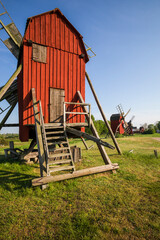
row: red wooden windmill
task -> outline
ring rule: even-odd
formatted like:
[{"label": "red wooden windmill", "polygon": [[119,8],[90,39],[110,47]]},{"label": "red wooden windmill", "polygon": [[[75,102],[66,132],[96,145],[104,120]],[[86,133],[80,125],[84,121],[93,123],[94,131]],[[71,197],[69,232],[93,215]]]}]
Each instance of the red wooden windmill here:
[{"label": "red wooden windmill", "polygon": [[[10,104],[10,108],[5,117],[0,124],[0,128],[6,126],[5,123],[18,101],[19,108],[19,135],[21,141],[33,140],[27,153],[32,150],[37,143],[40,165],[41,177],[45,176],[48,182],[47,175],[54,181],[50,173],[69,170],[73,172],[60,176],[60,180],[85,175],[90,173],[101,172],[118,168],[118,166],[112,164],[103,146],[115,148],[105,142],[101,141],[91,119],[90,104],[85,103],[85,76],[86,76],[103,117],[106,123],[118,152],[120,153],[120,150],[108,123],[105,117],[94,90],[88,75],[85,71],[85,65],[89,60],[87,52],[90,48],[86,49],[81,35],[66,18],[59,9],[57,9],[35,16],[28,18],[23,39],[11,18],[11,23],[5,26],[0,19],[1,29],[5,30],[9,37],[8,39],[2,41],[18,60],[18,67],[10,79],[0,90],[0,101],[6,99]],[[75,166],[72,157],[68,140],[68,136],[74,136],[81,137],[85,137],[96,142],[106,165],[91,170],[86,169],[81,172],[75,170]],[[84,131],[84,126],[90,126],[94,136],[87,135]],[[34,186],[44,184],[44,178],[42,179],[33,181]],[[3,5],[4,13],[0,14],[6,14],[10,17]]]}]

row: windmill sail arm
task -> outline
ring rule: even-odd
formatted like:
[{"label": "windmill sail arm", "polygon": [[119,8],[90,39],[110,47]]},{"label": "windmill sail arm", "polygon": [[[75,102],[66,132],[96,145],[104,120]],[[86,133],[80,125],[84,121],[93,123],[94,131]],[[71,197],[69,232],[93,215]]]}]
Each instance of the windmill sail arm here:
[{"label": "windmill sail arm", "polygon": [[[10,24],[9,23],[8,27],[4,25],[2,21],[0,19],[0,23],[2,26],[2,30],[4,28],[8,35],[11,36],[12,39],[17,46],[20,47],[20,43],[18,43],[18,41],[16,39],[12,33],[11,35],[11,31],[9,29]],[[13,25],[14,25],[14,23],[10,23]],[[16,28],[16,27],[15,26],[15,28]]]},{"label": "windmill sail arm", "polygon": [[127,113],[126,113],[124,117],[126,117],[130,111],[132,109],[130,108]]},{"label": "windmill sail arm", "polygon": [[3,119],[0,123],[0,130],[1,130],[7,120],[15,107],[17,103],[17,101],[15,101],[12,106],[11,106],[9,110]]},{"label": "windmill sail arm", "polygon": [[19,74],[20,73],[22,68],[22,64],[19,65],[19,66],[8,81],[2,88],[0,91],[0,102],[2,98],[7,91],[8,90],[15,79]]},{"label": "windmill sail arm", "polygon": [[[8,37],[3,36],[3,34],[2,33],[3,39],[0,38],[0,39],[4,44],[18,60],[20,49],[20,48],[22,40],[22,36],[12,19],[7,11],[1,1],[0,2],[0,3],[2,7],[4,10],[5,11],[0,14],[0,31],[3,30],[6,32]],[[6,17],[7,19],[8,24],[5,24],[5,23],[1,17],[1,16],[5,15],[5,19]]]}]

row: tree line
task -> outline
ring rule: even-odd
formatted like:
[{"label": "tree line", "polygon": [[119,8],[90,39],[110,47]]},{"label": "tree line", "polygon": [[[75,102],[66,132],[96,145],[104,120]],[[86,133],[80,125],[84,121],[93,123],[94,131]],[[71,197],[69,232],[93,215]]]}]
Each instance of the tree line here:
[{"label": "tree line", "polygon": [[[95,120],[95,117],[92,115],[91,117],[94,124],[99,135],[101,136],[103,135],[108,136],[109,134],[108,128],[106,126],[104,122],[105,121],[99,120]],[[147,124],[145,124],[146,126],[144,131],[143,134],[153,134],[157,132],[160,132],[160,121],[156,122],[156,124],[149,124],[147,127]],[[89,127],[86,127],[85,129],[86,133],[91,134],[92,134],[92,133]],[[110,121],[108,121],[109,123],[110,125]]]},{"label": "tree line", "polygon": [[160,121],[159,121],[155,124],[149,124],[147,128],[144,132],[144,134],[153,134],[157,132],[158,131],[160,131]]},{"label": "tree line", "polygon": [[[95,120],[94,116],[92,114],[91,116],[92,120],[94,124],[99,135],[103,135],[107,136],[109,133],[108,129],[105,124],[104,121],[100,120]],[[91,134],[92,134],[92,133],[89,127],[86,127],[85,130],[86,133]],[[109,123],[110,125],[110,121],[108,121]]]}]

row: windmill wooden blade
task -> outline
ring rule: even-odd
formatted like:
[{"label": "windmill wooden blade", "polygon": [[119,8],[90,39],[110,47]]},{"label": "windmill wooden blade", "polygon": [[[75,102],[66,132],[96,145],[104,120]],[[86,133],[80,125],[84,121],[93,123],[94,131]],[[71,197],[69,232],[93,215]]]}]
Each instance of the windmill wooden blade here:
[{"label": "windmill wooden blade", "polygon": [[115,137],[117,133],[119,128],[122,123],[123,119],[121,119],[121,120],[117,127],[115,131]]},{"label": "windmill wooden blade", "polygon": [[[0,101],[7,100],[7,101],[11,106],[17,99],[18,101],[17,88],[17,80],[15,80],[11,85],[9,88],[0,100]],[[0,92],[1,90],[4,86],[0,88]]]},{"label": "windmill wooden blade", "polygon": [[[0,35],[2,31],[4,29],[8,36],[8,38],[4,39],[4,40],[0,38],[0,39],[4,44],[17,59],[18,59],[19,55],[20,46],[22,41],[22,37],[19,31],[11,18],[9,14],[5,8],[1,1],[0,2],[1,6],[4,11],[1,13],[0,14]],[[4,16],[4,14],[9,22],[10,23],[6,25],[2,20],[1,17]]]},{"label": "windmill wooden blade", "polygon": [[118,106],[116,107],[121,116],[124,118],[124,112],[121,104],[118,104],[120,105],[116,105]]},{"label": "windmill wooden blade", "polygon": [[132,122],[135,117],[134,115],[133,115],[129,122]]},{"label": "windmill wooden blade", "polygon": [[121,104],[120,104],[116,107],[120,114],[124,123],[124,130],[127,134],[128,132],[129,126],[125,119],[125,118],[128,114],[129,113],[131,109],[131,107],[125,115]]},{"label": "windmill wooden blade", "polygon": [[125,121],[125,117],[123,109],[121,104],[120,104],[116,107],[119,112],[121,116],[123,121],[124,121],[124,125],[126,129],[128,126],[127,122]]},{"label": "windmill wooden blade", "polygon": [[126,114],[125,113],[124,118],[127,116],[131,109],[131,107]]},{"label": "windmill wooden blade", "polygon": [[128,124],[125,120],[125,118],[123,119],[125,128],[129,127],[128,126]]},{"label": "windmill wooden blade", "polygon": [[[8,38],[3,40],[0,38],[0,39],[5,45],[12,53],[18,60],[19,55],[20,47],[22,41],[22,37],[20,33],[9,14],[4,6],[0,0],[0,7],[1,5],[0,14],[0,37],[2,32],[5,31],[8,36]],[[18,100],[17,93],[17,81],[15,80],[20,72],[22,68],[22,65],[19,65],[19,66],[13,74],[8,81],[4,86],[0,88],[0,101],[6,99],[10,105],[11,106]],[[5,20],[10,23],[9,24],[5,24],[2,20],[2,16],[4,17],[5,15]]]},{"label": "windmill wooden blade", "polygon": [[9,110],[6,114],[3,119],[0,123],[0,130],[1,130],[7,120],[15,107],[18,101],[17,88],[17,80],[15,80],[18,75],[20,72],[22,68],[22,65],[19,65],[19,67],[17,69],[8,81],[4,86],[0,88],[0,102],[6,99],[10,106],[4,110],[2,108],[0,114],[7,110],[9,107]]},{"label": "windmill wooden blade", "polygon": [[[8,98],[10,94],[11,93],[13,92],[11,87],[11,89],[10,90],[11,85],[13,88],[13,85],[12,85],[14,81],[20,72],[22,68],[22,65],[19,65],[19,66],[8,81],[0,90],[0,100],[1,102],[4,98],[5,93],[6,94]],[[14,89],[14,91],[17,85],[15,82]]]}]

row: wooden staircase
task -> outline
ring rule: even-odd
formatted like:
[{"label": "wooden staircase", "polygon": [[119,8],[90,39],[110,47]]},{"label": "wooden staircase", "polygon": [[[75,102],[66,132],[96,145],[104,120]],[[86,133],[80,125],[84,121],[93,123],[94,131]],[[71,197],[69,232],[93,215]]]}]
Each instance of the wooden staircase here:
[{"label": "wooden staircase", "polygon": [[73,172],[75,169],[69,144],[68,139],[66,132],[64,129],[63,125],[59,126],[58,126],[53,123],[54,124],[45,124],[44,126],[46,138],[45,136],[45,140],[46,139],[45,143],[47,148],[48,156],[48,175],[50,175],[52,173],[60,171],[64,171],[68,170]]},{"label": "wooden staircase", "polygon": [[[86,116],[88,123],[90,122],[90,126],[94,137],[90,135],[91,140],[96,142],[105,164],[101,166],[84,169],[79,170],[75,170],[75,167],[73,161],[66,131],[73,133],[78,136],[83,137],[81,132],[70,128],[65,125],[67,124],[56,123],[52,123],[44,124],[42,110],[41,105],[41,101],[37,102],[36,97],[35,89],[33,88],[31,89],[32,95],[33,105],[35,122],[35,126],[39,158],[41,177],[32,180],[32,186],[38,186],[42,185],[42,189],[45,189],[46,185],[50,182],[54,182],[61,181],[66,179],[70,179],[108,171],[114,171],[119,168],[117,163],[112,164],[104,148],[104,145],[108,147],[113,148],[110,144],[103,142],[99,137],[92,120],[90,121],[88,114]],[[81,103],[85,103],[79,91],[78,93]],[[68,170],[72,173],[62,174],[61,172]],[[87,113],[87,109],[84,105],[83,111]],[[60,174],[51,176],[52,172],[54,175],[56,172],[60,172]],[[43,176],[43,172],[46,172],[47,176]]]},{"label": "wooden staircase", "polygon": [[38,148],[39,158],[41,177],[43,177],[43,172],[44,172],[48,175],[46,176],[50,176],[51,173],[67,171],[68,170],[72,172],[76,169],[74,165],[70,148],[66,131],[65,132],[63,124],[59,124],[53,123],[44,124],[42,109],[41,105],[41,101],[37,101],[36,98],[35,89],[32,89],[33,110],[34,110],[35,125],[37,144]]}]

